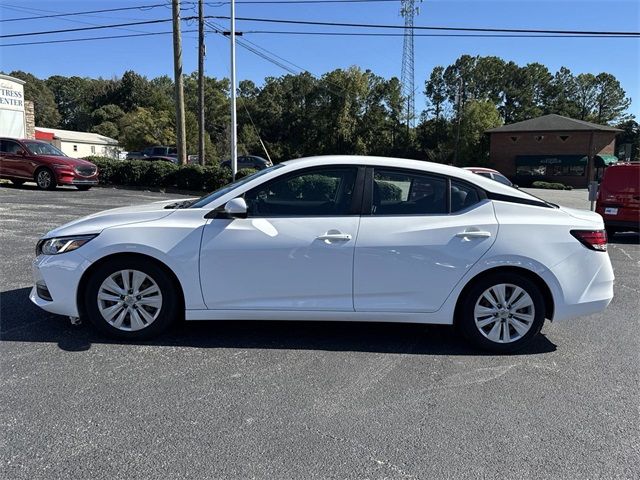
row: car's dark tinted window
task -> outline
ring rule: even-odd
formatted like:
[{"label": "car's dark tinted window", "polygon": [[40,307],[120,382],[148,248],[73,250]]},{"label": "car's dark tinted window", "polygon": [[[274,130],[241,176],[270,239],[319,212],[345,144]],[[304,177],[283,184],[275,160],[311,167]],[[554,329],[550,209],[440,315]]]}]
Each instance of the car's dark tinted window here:
[{"label": "car's dark tinted window", "polygon": [[489,178],[491,178],[491,173],[487,172],[475,172],[479,175]]},{"label": "car's dark tinted window", "polygon": [[511,186],[512,184],[509,179],[504,176],[503,175],[494,173],[493,179],[501,183],[506,185]]},{"label": "car's dark tinted window", "polygon": [[447,213],[446,188],[446,181],[442,178],[426,174],[395,171],[375,168],[374,173],[374,178],[371,215],[398,215],[443,214]]},{"label": "car's dark tinted window", "polygon": [[245,193],[249,216],[336,216],[349,214],[356,181],[357,168],[346,167],[333,168],[311,169],[263,184]]},{"label": "car's dark tinted window", "polygon": [[480,200],[477,190],[468,184],[452,180],[451,183],[451,212],[463,210],[479,202]]},{"label": "car's dark tinted window", "polygon": [[0,152],[4,153],[15,154],[19,151],[22,150],[21,146],[16,142],[9,140],[1,140],[0,143]]}]

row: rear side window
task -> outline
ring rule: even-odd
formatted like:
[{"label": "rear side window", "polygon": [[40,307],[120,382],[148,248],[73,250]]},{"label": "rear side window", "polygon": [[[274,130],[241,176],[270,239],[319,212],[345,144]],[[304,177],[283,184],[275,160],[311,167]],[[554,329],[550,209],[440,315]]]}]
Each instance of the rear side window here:
[{"label": "rear side window", "polygon": [[492,174],[494,175],[493,179],[498,182],[506,185],[511,186],[512,184],[509,180],[509,179],[504,176],[500,174]]},{"label": "rear side window", "polygon": [[445,179],[425,174],[393,171],[395,170],[374,169],[374,177],[371,215],[413,215],[444,214],[448,213],[446,196],[447,188]]},{"label": "rear side window", "polygon": [[22,149],[18,143],[13,141],[7,140],[1,140],[0,143],[0,152],[4,153],[15,154]]},{"label": "rear side window", "polygon": [[479,202],[480,200],[477,190],[468,184],[453,180],[451,182],[451,213],[456,212],[470,207]]}]

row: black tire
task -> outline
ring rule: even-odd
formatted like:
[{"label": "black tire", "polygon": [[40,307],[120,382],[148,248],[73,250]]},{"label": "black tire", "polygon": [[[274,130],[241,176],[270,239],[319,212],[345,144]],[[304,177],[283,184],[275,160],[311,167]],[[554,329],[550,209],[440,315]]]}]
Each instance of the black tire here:
[{"label": "black tire", "polygon": [[36,170],[34,175],[34,179],[39,189],[46,190],[55,190],[57,185],[54,173],[48,168],[43,167]]},{"label": "black tire", "polygon": [[[545,307],[544,298],[540,289],[535,283],[525,276],[508,272],[499,272],[481,277],[465,292],[458,309],[457,325],[467,339],[480,348],[489,351],[503,353],[516,351],[525,347],[540,331],[543,325],[545,317]],[[505,315],[506,318],[497,317],[494,323],[489,323],[484,329],[477,325],[474,312],[478,301],[490,305],[488,301],[480,299],[489,288],[501,285],[511,285],[521,288],[532,299],[533,312],[529,309],[514,310],[516,317],[523,314],[532,315],[534,319],[530,322],[528,331],[515,340],[508,342],[503,341],[507,334],[503,329],[507,329],[509,337],[519,335],[515,328],[508,322],[512,322],[507,309],[500,305],[503,309],[499,315]],[[499,340],[493,341],[487,337],[488,332],[497,324]],[[515,293],[515,289],[507,287],[507,295]],[[491,322],[493,316],[487,315],[486,320]],[[517,299],[511,299],[507,296],[508,301],[517,301]]]},{"label": "black tire", "polygon": [[608,239],[612,238],[618,231],[616,228],[610,227],[605,227]]},{"label": "black tire", "polygon": [[[84,292],[84,310],[90,322],[100,331],[111,336],[132,340],[137,340],[155,337],[164,331],[178,318],[180,302],[176,292],[177,288],[169,275],[164,268],[147,259],[136,257],[122,257],[104,263],[96,268],[88,278]],[[102,284],[110,275],[123,270],[136,270],[143,273],[155,281],[160,291],[162,299],[157,317],[143,328],[138,330],[128,331],[118,328],[110,324],[100,312],[98,294]],[[126,314],[122,327],[126,328],[126,318],[128,315],[130,327],[132,325],[130,314]]]},{"label": "black tire", "polygon": [[25,180],[17,179],[11,179],[11,181],[14,185],[18,186],[22,186],[25,182]]},{"label": "black tire", "polygon": [[91,186],[89,185],[76,185],[76,188],[80,191],[86,191],[90,190]]}]

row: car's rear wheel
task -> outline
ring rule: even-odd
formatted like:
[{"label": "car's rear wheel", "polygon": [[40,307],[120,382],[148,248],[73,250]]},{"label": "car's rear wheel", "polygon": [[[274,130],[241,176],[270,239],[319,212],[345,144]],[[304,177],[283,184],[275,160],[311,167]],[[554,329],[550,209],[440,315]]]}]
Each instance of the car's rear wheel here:
[{"label": "car's rear wheel", "polygon": [[25,180],[17,179],[11,179],[11,181],[14,185],[19,186],[23,185],[25,182]]},{"label": "car's rear wheel", "polygon": [[141,339],[156,336],[170,326],[178,314],[178,301],[173,283],[164,269],[152,262],[136,258],[121,258],[101,265],[91,274],[86,287],[85,309],[90,321],[101,331],[107,334],[128,339]]},{"label": "car's rear wheel", "polygon": [[87,191],[92,187],[89,185],[76,185],[76,188],[80,191]]},{"label": "car's rear wheel", "polygon": [[521,349],[539,333],[544,322],[545,314],[544,298],[538,286],[527,277],[514,273],[496,273],[479,278],[466,293],[459,310],[458,322],[465,336],[480,348],[498,352],[507,352]]},{"label": "car's rear wheel", "polygon": [[52,190],[56,188],[56,181],[55,177],[53,173],[50,169],[46,168],[39,168],[36,172],[34,177],[37,185],[40,189],[47,190]]}]

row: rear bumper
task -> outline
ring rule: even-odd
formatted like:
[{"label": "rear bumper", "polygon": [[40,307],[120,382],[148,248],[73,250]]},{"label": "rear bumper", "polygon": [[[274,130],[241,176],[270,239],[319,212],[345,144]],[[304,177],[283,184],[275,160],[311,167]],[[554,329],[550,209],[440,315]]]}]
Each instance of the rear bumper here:
[{"label": "rear bumper", "polygon": [[[614,297],[613,287],[615,278],[608,253],[592,251],[584,248],[582,252],[572,255],[546,272],[546,276],[553,275],[559,284],[559,291],[553,293],[555,305],[554,320],[562,321],[579,316],[603,312]],[[552,285],[551,279],[545,279],[548,285]]]},{"label": "rear bumper", "polygon": [[609,220],[605,219],[604,222],[606,227],[621,228],[638,231],[640,228],[640,222],[638,221]]}]

